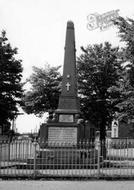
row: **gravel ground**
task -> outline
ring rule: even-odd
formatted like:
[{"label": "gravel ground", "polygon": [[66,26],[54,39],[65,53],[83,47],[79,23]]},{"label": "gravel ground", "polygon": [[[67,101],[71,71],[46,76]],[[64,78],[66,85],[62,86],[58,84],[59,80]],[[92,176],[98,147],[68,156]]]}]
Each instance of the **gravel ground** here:
[{"label": "gravel ground", "polygon": [[134,181],[19,181],[15,180],[13,181],[0,181],[0,190],[39,190],[134,190]]}]

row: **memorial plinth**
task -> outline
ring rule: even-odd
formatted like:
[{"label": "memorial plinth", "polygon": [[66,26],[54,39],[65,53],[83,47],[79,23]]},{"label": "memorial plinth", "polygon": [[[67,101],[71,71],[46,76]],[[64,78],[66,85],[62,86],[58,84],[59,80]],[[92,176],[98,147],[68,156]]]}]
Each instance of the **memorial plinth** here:
[{"label": "memorial plinth", "polygon": [[73,145],[77,144],[79,140],[81,133],[81,128],[78,122],[80,111],[79,100],[77,96],[77,74],[76,69],[75,40],[74,25],[72,21],[68,21],[67,26],[66,34],[65,49],[64,59],[63,72],[62,86],[61,93],[59,100],[58,108],[59,109],[55,110],[55,116],[51,119],[45,124],[43,124],[40,128],[40,136],[41,146],[43,146],[43,142],[47,141],[48,146],[54,142],[60,146],[64,143],[65,144],[69,143]]}]

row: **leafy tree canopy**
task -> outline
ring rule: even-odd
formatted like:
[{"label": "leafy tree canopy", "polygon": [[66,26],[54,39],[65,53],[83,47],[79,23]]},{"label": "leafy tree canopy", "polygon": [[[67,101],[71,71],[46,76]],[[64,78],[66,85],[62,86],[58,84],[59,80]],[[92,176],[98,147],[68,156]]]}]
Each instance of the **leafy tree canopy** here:
[{"label": "leafy tree canopy", "polygon": [[10,121],[14,119],[17,115],[18,110],[18,106],[21,102],[22,90],[21,77],[22,79],[22,67],[21,60],[17,60],[15,57],[16,53],[17,55],[17,50],[16,48],[12,48],[6,36],[6,32],[4,31],[2,31],[0,39],[0,125],[1,125],[3,129],[3,133],[9,132],[8,131],[10,127]]},{"label": "leafy tree canopy", "polygon": [[30,90],[26,91],[24,97],[23,101],[24,103],[23,109],[29,114],[33,113],[38,116],[42,116],[43,113],[48,112],[51,110],[55,110],[57,108],[58,104],[59,97],[60,91],[61,73],[60,75],[59,68],[61,67],[51,67],[48,65],[46,65],[45,68],[41,68],[33,67],[33,73],[27,81],[31,86]]},{"label": "leafy tree canopy", "polygon": [[117,47],[113,48],[110,43],[107,42],[103,45],[104,44],[89,46],[85,48],[81,47],[82,53],[78,59],[78,63],[77,65],[78,69],[79,85],[79,93],[81,101],[81,108],[83,115],[86,119],[91,120],[96,126],[97,124],[100,129],[101,135],[102,140],[103,139],[105,138],[105,133],[106,125],[110,124],[113,117],[113,115],[117,109],[116,105],[120,100],[120,93],[116,91],[112,91],[109,89],[113,86],[117,86],[119,81],[121,80],[121,75],[122,69],[123,69],[121,65],[122,61],[119,57],[119,48]]},{"label": "leafy tree canopy", "polygon": [[122,95],[122,102],[118,104],[118,107],[120,111],[119,114],[119,119],[126,119],[124,120],[133,119],[134,117],[134,20],[129,18],[125,19],[122,17],[120,17],[114,22],[117,27],[118,27],[119,31],[119,34],[121,41],[125,42],[125,46],[126,47],[122,48],[122,56],[125,62],[127,63],[125,67],[125,72],[123,75],[123,80],[120,84],[119,90],[121,91]]}]

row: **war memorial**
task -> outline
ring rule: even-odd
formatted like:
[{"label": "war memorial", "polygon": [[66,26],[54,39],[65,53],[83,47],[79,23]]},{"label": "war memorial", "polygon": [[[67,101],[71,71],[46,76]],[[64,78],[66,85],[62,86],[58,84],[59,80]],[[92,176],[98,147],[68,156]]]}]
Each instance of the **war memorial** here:
[{"label": "war memorial", "polygon": [[[72,21],[68,21],[67,24],[66,36],[65,47],[64,61],[63,72],[62,86],[61,95],[60,95],[58,108],[55,112],[53,116],[49,119],[47,123],[42,125],[40,129],[40,139],[42,143],[47,141],[49,145],[49,143],[59,143],[59,147],[63,143],[71,143],[76,145],[79,141],[86,137],[84,135],[86,132],[86,136],[88,140],[90,136],[90,126],[83,126],[80,121],[82,120],[80,117],[80,104],[79,99],[77,93],[77,80],[76,61],[76,57],[75,40],[74,25]],[[91,127],[93,127],[92,124]]]},{"label": "war memorial", "polygon": [[40,159],[45,165],[45,160],[53,158],[50,162],[50,166],[52,163],[56,163],[63,162],[65,167],[66,164],[73,164],[71,162],[80,163],[83,156],[78,148],[79,142],[83,142],[85,140],[91,141],[90,136],[90,128],[94,128],[92,124],[88,122],[85,125],[82,118],[80,116],[80,103],[77,92],[77,79],[76,60],[75,37],[74,29],[74,25],[72,21],[68,21],[67,24],[66,35],[65,48],[64,61],[63,72],[62,85],[61,94],[59,98],[59,102],[57,110],[51,115],[47,122],[41,125],[40,130],[40,149],[39,153],[38,166],[40,163]]}]

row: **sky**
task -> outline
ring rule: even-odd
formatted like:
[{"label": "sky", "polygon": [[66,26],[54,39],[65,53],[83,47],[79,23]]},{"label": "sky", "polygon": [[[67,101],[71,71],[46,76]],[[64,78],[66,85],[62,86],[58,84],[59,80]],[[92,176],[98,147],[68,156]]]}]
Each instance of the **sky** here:
[{"label": "sky", "polygon": [[[32,74],[32,66],[43,67],[47,63],[53,66],[63,65],[65,40],[66,26],[68,20],[72,20],[74,23],[75,30],[76,52],[76,56],[79,56],[81,52],[80,47],[90,45],[97,43],[103,43],[104,41],[108,41],[114,45],[112,46],[116,46],[120,45],[120,40],[118,36],[118,31],[114,26],[105,31],[101,31],[98,29],[91,31],[88,30],[87,25],[88,21],[87,16],[94,13],[102,14],[106,12],[119,9],[119,15],[125,17],[129,17],[134,19],[134,0],[0,0],[0,31],[6,30],[7,36],[12,47],[18,47],[18,53],[17,58],[22,59],[23,73],[23,81],[27,78]],[[25,115],[19,115],[16,121],[16,125],[18,132],[25,132],[36,131],[39,129],[39,125],[44,121],[44,118],[40,119],[32,115],[23,114]]]}]

